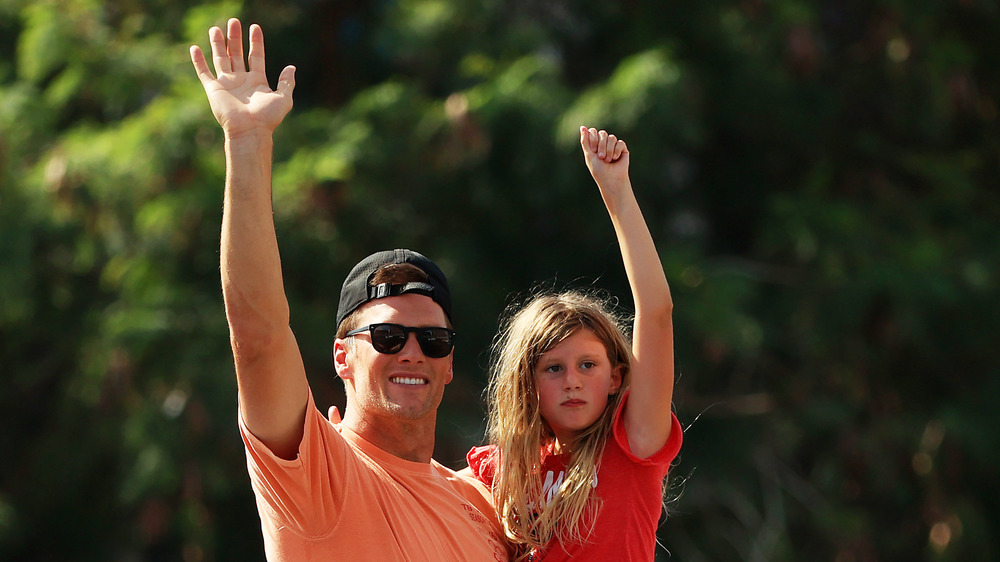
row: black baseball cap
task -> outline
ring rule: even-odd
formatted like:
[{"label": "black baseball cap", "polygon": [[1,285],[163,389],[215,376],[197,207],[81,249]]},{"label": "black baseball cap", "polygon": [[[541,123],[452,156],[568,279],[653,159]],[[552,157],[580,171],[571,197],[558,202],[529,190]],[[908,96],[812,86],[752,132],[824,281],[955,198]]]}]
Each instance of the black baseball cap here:
[{"label": "black baseball cap", "polygon": [[[354,267],[345,279],[341,292],[337,315],[337,328],[341,324],[344,318],[364,304],[374,299],[410,293],[422,294],[431,298],[442,308],[449,320],[452,320],[451,296],[446,277],[439,267],[424,255],[408,249],[397,249],[377,252],[365,258]],[[381,268],[387,265],[404,264],[414,265],[428,276],[428,282],[411,282],[399,285],[385,283],[375,286],[370,286],[371,277]]]}]

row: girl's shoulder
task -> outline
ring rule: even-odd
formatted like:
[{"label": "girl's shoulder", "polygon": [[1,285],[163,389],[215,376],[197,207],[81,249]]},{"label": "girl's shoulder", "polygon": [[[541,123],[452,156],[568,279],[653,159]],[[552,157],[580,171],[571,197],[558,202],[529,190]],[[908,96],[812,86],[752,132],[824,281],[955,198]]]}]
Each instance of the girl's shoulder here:
[{"label": "girl's shoulder", "polygon": [[499,453],[496,445],[486,445],[471,448],[467,456],[467,462],[475,477],[486,485],[492,487],[495,474],[499,465]]}]

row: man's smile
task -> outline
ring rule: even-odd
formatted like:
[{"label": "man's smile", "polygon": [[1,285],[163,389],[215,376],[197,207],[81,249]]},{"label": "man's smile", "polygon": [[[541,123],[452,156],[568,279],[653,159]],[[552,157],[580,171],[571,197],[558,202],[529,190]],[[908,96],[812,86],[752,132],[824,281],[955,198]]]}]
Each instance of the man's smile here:
[{"label": "man's smile", "polygon": [[399,376],[395,376],[388,379],[393,383],[405,385],[424,385],[429,384],[427,380],[422,378],[412,377]]}]

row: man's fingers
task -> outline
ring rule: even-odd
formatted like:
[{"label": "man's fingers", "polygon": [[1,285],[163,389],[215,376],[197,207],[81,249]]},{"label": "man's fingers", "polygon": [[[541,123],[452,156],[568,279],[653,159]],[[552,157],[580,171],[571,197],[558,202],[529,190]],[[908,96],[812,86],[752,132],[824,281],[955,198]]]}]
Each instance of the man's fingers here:
[{"label": "man's fingers", "polygon": [[294,89],[295,83],[295,73],[296,67],[289,65],[284,68],[279,76],[276,90],[279,94],[286,95],[290,95]]},{"label": "man's fingers", "polygon": [[207,80],[215,79],[209,68],[203,52],[200,47],[194,45],[189,48],[192,63],[197,74],[203,85],[207,84]]},{"label": "man's fingers", "polygon": [[257,24],[252,24],[249,29],[250,38],[249,45],[250,43],[249,58],[249,70],[252,72],[256,71],[265,72],[265,54],[262,28]]},{"label": "man's fingers", "polygon": [[216,27],[212,27],[209,31],[209,39],[212,51],[212,56],[216,74],[219,75],[232,72],[232,67],[226,46],[225,36],[220,28]]},{"label": "man's fingers", "polygon": [[242,27],[240,21],[235,18],[231,18],[228,22],[228,40],[227,47],[231,68],[233,72],[245,71],[246,68],[244,60],[244,55],[242,33]]},{"label": "man's fingers", "polygon": [[331,423],[337,424],[341,423],[342,419],[339,412],[337,406],[330,406],[328,410],[328,418]]}]

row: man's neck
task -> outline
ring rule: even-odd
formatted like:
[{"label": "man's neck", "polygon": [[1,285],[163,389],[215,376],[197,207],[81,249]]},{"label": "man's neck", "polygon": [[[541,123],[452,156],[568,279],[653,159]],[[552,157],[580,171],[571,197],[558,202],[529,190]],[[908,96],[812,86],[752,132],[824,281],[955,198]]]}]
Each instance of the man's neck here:
[{"label": "man's neck", "polygon": [[374,419],[363,418],[357,414],[357,409],[349,408],[342,424],[365,440],[386,452],[408,461],[427,463],[432,459],[435,439],[435,416],[430,416],[416,420],[411,420],[395,417],[382,417]]}]

